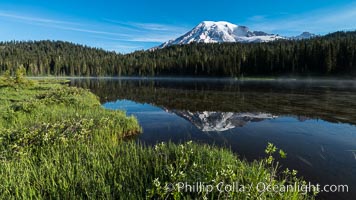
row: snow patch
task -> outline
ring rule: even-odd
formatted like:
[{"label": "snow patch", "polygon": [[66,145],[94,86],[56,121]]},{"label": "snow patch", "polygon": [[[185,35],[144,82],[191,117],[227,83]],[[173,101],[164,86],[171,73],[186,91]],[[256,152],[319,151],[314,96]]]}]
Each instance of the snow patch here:
[{"label": "snow patch", "polygon": [[157,47],[152,48],[151,50],[162,48],[173,45],[178,45],[187,44],[195,42],[200,43],[214,43],[235,42],[246,43],[269,42],[284,39],[306,39],[317,36],[309,32],[305,32],[298,36],[292,37],[285,37],[275,34],[269,34],[262,31],[251,31],[247,26],[241,26],[224,21],[203,21],[190,31],[179,37],[173,40],[170,40],[164,43]]}]

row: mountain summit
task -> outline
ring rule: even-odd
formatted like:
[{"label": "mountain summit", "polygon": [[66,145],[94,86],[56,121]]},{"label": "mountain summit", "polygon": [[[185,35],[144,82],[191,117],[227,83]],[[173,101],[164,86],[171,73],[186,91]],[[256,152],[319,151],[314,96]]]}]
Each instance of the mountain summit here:
[{"label": "mountain summit", "polygon": [[304,39],[308,39],[314,37],[316,37],[316,35],[312,33],[308,32],[303,32],[303,33],[297,36],[293,37],[290,38],[293,39],[298,39],[296,40]]},{"label": "mountain summit", "polygon": [[276,40],[281,39],[305,39],[309,37],[316,36],[310,33],[305,32],[299,36],[290,38],[281,36],[274,34],[269,34],[262,31],[255,31],[249,30],[249,28],[245,26],[241,26],[237,25],[224,21],[216,21],[218,22],[210,21],[203,21],[191,30],[183,35],[173,40],[168,41],[157,47],[162,48],[173,45],[188,44],[193,42],[204,43],[213,43],[236,42],[248,43],[255,42],[267,42]]},{"label": "mountain summit", "polygon": [[166,42],[159,46],[161,48],[172,45],[181,44],[188,44],[194,42],[211,43],[234,42],[265,42],[272,41],[278,39],[283,39],[283,37],[277,35],[271,34],[266,33],[261,31],[250,31],[248,27],[244,26],[239,26],[228,22],[222,21],[215,22],[213,21],[203,21],[190,31],[174,40],[169,40],[171,41]]}]

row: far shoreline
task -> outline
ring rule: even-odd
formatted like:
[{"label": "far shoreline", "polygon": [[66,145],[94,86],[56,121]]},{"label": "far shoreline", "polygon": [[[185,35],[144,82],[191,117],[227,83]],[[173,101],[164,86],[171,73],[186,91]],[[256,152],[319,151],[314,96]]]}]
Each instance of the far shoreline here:
[{"label": "far shoreline", "polygon": [[346,77],[342,76],[338,77],[322,77],[318,76],[312,77],[305,77],[301,76],[295,77],[267,77],[269,76],[263,77],[242,77],[238,78],[230,77],[217,77],[187,76],[27,76],[27,78],[36,80],[43,79],[67,79],[71,80],[76,79],[91,79],[124,80],[146,80],[169,81],[190,81],[203,82],[207,81],[212,82],[250,82],[248,81],[255,82],[259,81],[264,82],[340,82],[345,82],[356,83],[356,77]]}]

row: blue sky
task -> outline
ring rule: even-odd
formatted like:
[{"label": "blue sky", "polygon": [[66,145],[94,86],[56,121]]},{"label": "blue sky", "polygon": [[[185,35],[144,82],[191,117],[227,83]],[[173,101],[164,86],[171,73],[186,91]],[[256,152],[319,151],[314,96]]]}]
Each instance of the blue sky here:
[{"label": "blue sky", "polygon": [[183,34],[202,21],[206,20],[219,21],[228,21],[235,24],[248,26],[250,29],[290,36],[299,34],[304,31],[308,31],[318,34],[323,34],[339,30],[356,30],[356,2],[343,0],[314,0],[284,1],[280,0],[272,1],[262,1],[246,0],[242,1],[230,0],[207,0],[203,1],[185,0],[176,1],[162,0],[124,0],[103,0],[99,1],[85,0],[0,0],[0,41],[17,40],[41,40],[46,39],[67,41],[124,53],[131,52],[135,50],[146,49]]}]

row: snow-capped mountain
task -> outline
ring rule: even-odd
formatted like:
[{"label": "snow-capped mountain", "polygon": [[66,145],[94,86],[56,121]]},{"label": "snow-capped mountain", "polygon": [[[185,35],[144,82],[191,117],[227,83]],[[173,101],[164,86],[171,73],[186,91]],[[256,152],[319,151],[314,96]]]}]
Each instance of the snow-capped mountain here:
[{"label": "snow-capped mountain", "polygon": [[270,34],[260,31],[251,31],[248,27],[244,26],[239,26],[228,22],[222,21],[215,22],[211,21],[203,21],[190,31],[185,34],[177,39],[166,42],[159,46],[161,48],[172,45],[181,44],[188,44],[194,42],[211,43],[234,42],[264,42],[273,41],[277,39],[283,39],[285,38],[278,35]]},{"label": "snow-capped mountain", "polygon": [[291,37],[291,39],[300,40],[304,39],[308,39],[318,36],[314,34],[309,32],[303,32],[303,33],[297,36],[293,37]]},{"label": "snow-capped mountain", "polygon": [[275,34],[269,34],[262,31],[255,31],[249,30],[249,28],[245,26],[239,26],[228,22],[222,21],[215,22],[213,21],[203,21],[190,31],[179,37],[173,40],[168,41],[153,49],[162,48],[173,45],[188,44],[193,42],[204,43],[213,43],[236,42],[248,43],[255,42],[267,42],[274,41],[280,39],[305,39],[314,36],[313,34],[306,32],[296,37],[285,37]]},{"label": "snow-capped mountain", "polygon": [[185,119],[190,122],[199,129],[205,132],[215,131],[216,132],[226,131],[238,127],[243,127],[246,123],[251,122],[255,122],[264,120],[269,119],[273,119],[277,117],[271,114],[265,113],[245,113],[223,112],[214,112],[210,111],[198,112],[182,111],[176,110],[168,111],[175,114]]}]

